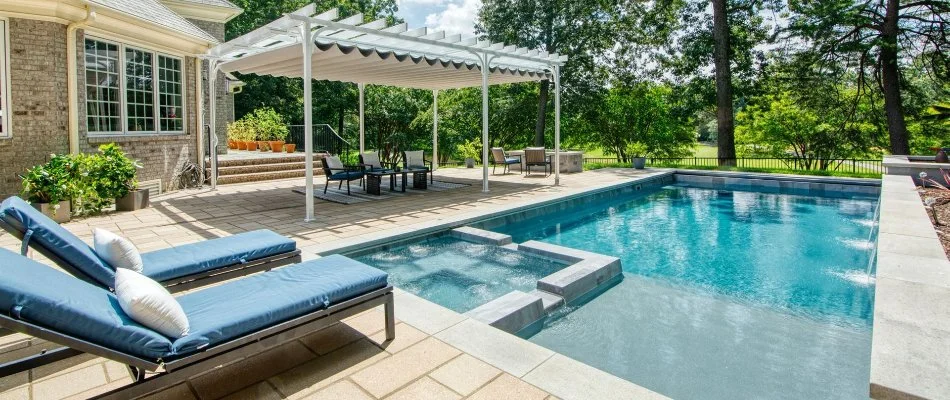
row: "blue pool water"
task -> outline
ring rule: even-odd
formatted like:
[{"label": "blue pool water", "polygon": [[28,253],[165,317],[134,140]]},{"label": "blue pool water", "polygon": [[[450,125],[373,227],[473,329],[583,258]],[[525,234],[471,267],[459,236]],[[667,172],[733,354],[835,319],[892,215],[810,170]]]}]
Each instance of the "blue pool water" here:
[{"label": "blue pool water", "polygon": [[537,280],[567,266],[558,262],[495,246],[472,243],[446,236],[419,240],[410,244],[372,252],[355,259],[388,272],[390,284],[460,313],[466,312],[514,290],[531,291],[536,287]]},{"label": "blue pool water", "polygon": [[625,280],[583,304],[574,304],[546,321],[544,328],[529,340],[673,398],[688,399],[795,398],[868,398],[873,282],[866,275],[876,237],[873,232],[876,198],[833,198],[695,188],[672,185],[633,195],[610,198],[498,226],[487,220],[491,230],[511,234],[516,242],[535,240],[621,257]]}]

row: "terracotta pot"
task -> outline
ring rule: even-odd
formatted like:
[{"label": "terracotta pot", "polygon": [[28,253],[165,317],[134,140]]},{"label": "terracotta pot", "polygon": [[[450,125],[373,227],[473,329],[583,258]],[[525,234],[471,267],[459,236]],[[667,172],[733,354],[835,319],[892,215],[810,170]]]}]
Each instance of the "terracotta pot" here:
[{"label": "terracotta pot", "polygon": [[269,150],[269,142],[265,141],[258,141],[258,149],[259,151],[264,152]]},{"label": "terracotta pot", "polygon": [[131,191],[124,197],[116,199],[116,211],[133,211],[149,207],[150,202],[149,199],[149,190],[134,190],[136,191]]},{"label": "terracotta pot", "polygon": [[296,148],[296,144],[284,144],[283,148],[286,153],[294,153]]},{"label": "terracotta pot", "polygon": [[56,205],[49,203],[31,203],[32,206],[43,214],[49,217],[58,223],[64,223],[69,221],[71,217],[71,202],[68,200],[58,202],[58,208]]},{"label": "terracotta pot", "polygon": [[269,141],[269,145],[272,151],[275,152],[281,152],[285,143],[284,141]]},{"label": "terracotta pot", "polygon": [[246,142],[246,150],[251,151],[256,151],[258,147],[258,143],[254,141],[250,141]]},{"label": "terracotta pot", "polygon": [[231,149],[236,149],[237,147],[236,141],[228,139],[228,148]]},{"label": "terracotta pot", "polygon": [[236,141],[236,148],[239,150],[247,150],[247,146],[245,141],[244,141],[238,140],[240,141]]}]

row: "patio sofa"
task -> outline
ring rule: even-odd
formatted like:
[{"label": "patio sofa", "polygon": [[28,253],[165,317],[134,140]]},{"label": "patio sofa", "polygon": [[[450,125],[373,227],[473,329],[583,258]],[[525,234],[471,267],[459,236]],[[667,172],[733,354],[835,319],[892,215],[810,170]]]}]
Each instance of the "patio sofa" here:
[{"label": "patio sofa", "polygon": [[[264,352],[329,326],[345,318],[380,305],[385,305],[385,325],[387,341],[395,338],[393,292],[385,272],[339,255],[330,256],[247,277],[183,295],[176,298],[188,318],[190,329],[186,335],[174,340],[135,322],[122,310],[115,295],[106,288],[88,283],[8,250],[0,250],[0,327],[43,339],[127,365],[134,382],[101,396],[116,399],[134,398],[146,395],[222,365]],[[0,377],[32,368],[29,364],[0,366]],[[145,371],[158,373],[146,377]]]},{"label": "patio sofa", "polygon": [[[143,261],[143,274],[167,287],[170,292],[178,292],[286,265],[300,262],[301,257],[295,241],[268,230],[258,230],[140,254]],[[23,241],[21,253],[26,254],[27,247],[33,248],[76,277],[105,288],[112,288],[114,284],[114,268],[97,255],[93,249],[80,239],[18,197],[11,197],[0,204],[0,226]]]}]

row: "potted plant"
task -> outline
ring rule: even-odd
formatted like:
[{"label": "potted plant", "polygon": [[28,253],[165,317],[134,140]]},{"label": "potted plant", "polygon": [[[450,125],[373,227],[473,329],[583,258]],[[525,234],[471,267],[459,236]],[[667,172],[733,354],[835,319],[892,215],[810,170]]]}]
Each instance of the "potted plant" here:
[{"label": "potted plant", "polygon": [[240,122],[236,121],[227,125],[228,149],[239,149],[239,143],[244,139],[240,136],[242,135]]},{"label": "potted plant", "polygon": [[274,152],[281,152],[288,136],[289,130],[281,115],[271,107],[257,108],[252,114],[245,116],[253,125],[260,139],[268,142],[267,148]]},{"label": "potted plant", "polygon": [[149,207],[149,190],[138,190],[136,175],[136,170],[141,168],[141,164],[136,161],[129,159],[119,146],[110,142],[99,147],[99,159],[97,166],[101,177],[99,187],[99,196],[103,198],[115,198],[116,211],[133,211]]},{"label": "potted plant", "polygon": [[32,167],[22,177],[23,196],[35,208],[55,221],[61,223],[69,221],[71,214],[71,202],[74,192],[73,171],[75,167],[74,161],[69,155],[52,155],[50,161],[45,164]]},{"label": "potted plant", "polygon": [[475,140],[471,140],[456,146],[459,154],[465,161],[466,168],[474,168],[476,159],[481,157],[480,141]]},{"label": "potted plant", "polygon": [[635,142],[628,145],[626,151],[632,162],[632,167],[636,169],[643,169],[645,166],[648,149],[647,145],[641,142]]},{"label": "potted plant", "polygon": [[284,144],[284,151],[287,153],[294,153],[296,148],[296,144],[292,143],[286,143],[288,144]]}]

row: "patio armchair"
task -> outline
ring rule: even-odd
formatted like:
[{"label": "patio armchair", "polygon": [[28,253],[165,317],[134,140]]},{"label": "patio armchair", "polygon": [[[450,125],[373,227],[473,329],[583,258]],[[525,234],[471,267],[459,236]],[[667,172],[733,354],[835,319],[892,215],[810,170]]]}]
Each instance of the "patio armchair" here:
[{"label": "patio armchair", "polygon": [[404,168],[411,171],[425,170],[430,178],[430,182],[434,182],[434,178],[431,160],[426,160],[424,157],[424,152],[420,150],[421,151],[404,151],[403,154]]},{"label": "patio armchair", "polygon": [[492,173],[495,174],[495,168],[499,165],[503,165],[503,174],[508,174],[510,165],[522,163],[522,157],[519,155],[510,156],[504,152],[504,148],[496,147],[491,149],[492,160],[493,168]]},{"label": "patio armchair", "polygon": [[367,171],[390,170],[394,170],[396,166],[396,163],[381,162],[378,153],[373,152],[359,153],[359,165],[363,167]]},{"label": "patio armchair", "polygon": [[[100,399],[120,399],[139,398],[185,381],[191,377],[227,364],[267,352],[337,323],[343,319],[383,305],[387,342],[395,338],[393,292],[385,272],[340,255],[333,255],[240,279],[176,297],[191,327],[184,337],[172,338],[137,323],[123,311],[116,295],[105,288],[94,286],[16,253],[0,248],[0,327],[65,346],[52,352],[69,353],[83,352],[125,364],[133,382],[102,395]],[[0,366],[0,376],[7,376],[36,367],[36,358],[30,357]]]},{"label": "patio armchair", "polygon": [[346,166],[337,156],[328,156],[321,159],[322,167],[326,180],[324,191],[326,193],[330,182],[335,181],[339,182],[338,190],[342,188],[342,184],[345,182],[347,186],[347,194],[351,195],[350,182],[354,180],[358,180],[362,181],[365,172],[362,166]]},{"label": "patio armchair", "polygon": [[530,148],[526,148],[524,152],[524,163],[526,170],[526,175],[530,175],[531,167],[534,166],[544,166],[546,176],[550,175],[551,168],[552,164],[550,160],[550,156],[546,154],[545,148],[541,147],[532,147]]},{"label": "patio armchair", "polygon": [[[301,256],[295,241],[268,230],[257,230],[225,237],[148,252],[142,253],[143,274],[160,283],[172,292],[179,292],[301,261]],[[115,269],[82,240],[20,198],[14,196],[0,203],[0,226],[22,241],[21,252],[25,255],[28,248],[34,249],[69,273],[96,286],[108,289],[115,285]]]}]

